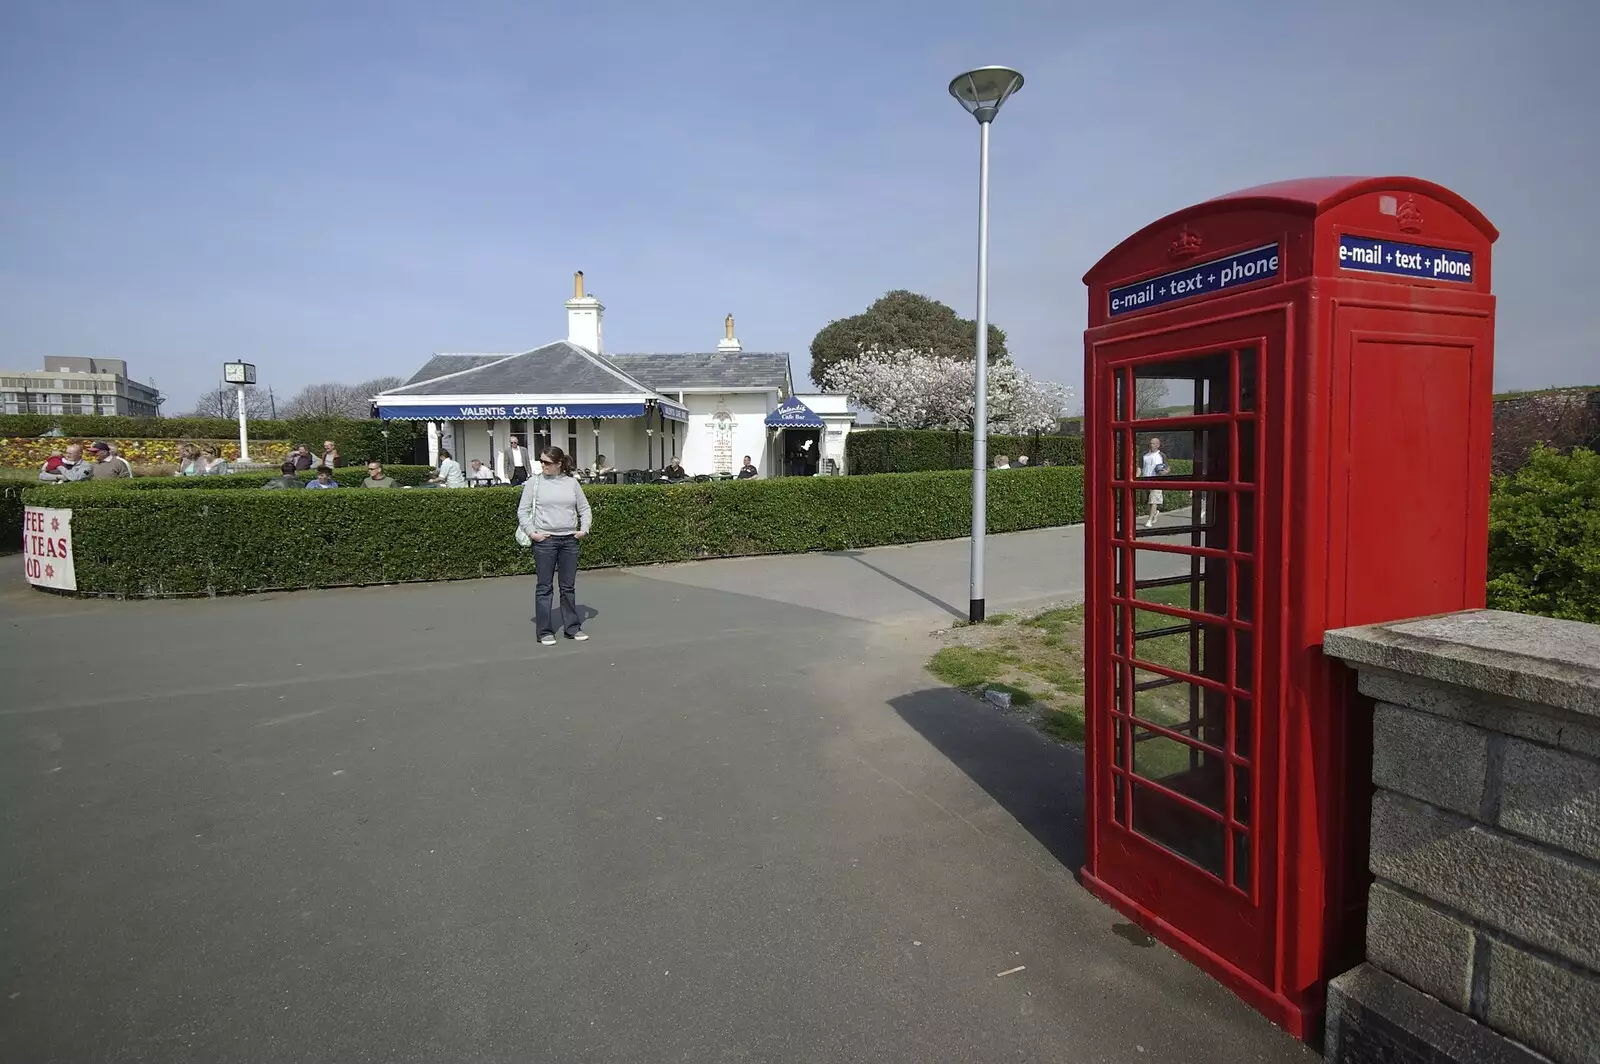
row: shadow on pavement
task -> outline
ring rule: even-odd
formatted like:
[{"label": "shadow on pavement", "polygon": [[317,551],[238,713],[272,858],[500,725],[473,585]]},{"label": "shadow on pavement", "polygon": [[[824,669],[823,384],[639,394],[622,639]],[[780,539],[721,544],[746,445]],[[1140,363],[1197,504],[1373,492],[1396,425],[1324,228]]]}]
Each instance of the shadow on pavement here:
[{"label": "shadow on pavement", "polygon": [[861,551],[840,551],[839,555],[853,560],[893,583],[907,590],[960,620],[967,620],[968,613],[960,609],[867,561]]},{"label": "shadow on pavement", "polygon": [[1052,742],[1025,721],[994,709],[959,691],[946,688],[920,691],[890,699],[890,705],[909,724],[996,801],[1074,875],[1084,861],[1084,790],[1083,752],[1077,748]]}]

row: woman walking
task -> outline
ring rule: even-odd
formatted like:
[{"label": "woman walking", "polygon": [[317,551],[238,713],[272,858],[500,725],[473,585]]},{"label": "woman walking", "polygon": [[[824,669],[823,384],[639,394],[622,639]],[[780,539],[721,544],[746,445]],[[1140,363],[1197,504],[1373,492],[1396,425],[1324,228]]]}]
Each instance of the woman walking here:
[{"label": "woman walking", "polygon": [[524,484],[518,509],[518,525],[532,542],[536,573],[536,620],[539,642],[548,646],[556,643],[552,614],[553,581],[559,582],[562,629],[567,638],[581,641],[589,638],[582,630],[574,595],[579,556],[579,541],[590,533],[591,509],[578,481],[572,475],[572,460],[560,448],[550,447],[539,454],[540,470]]}]

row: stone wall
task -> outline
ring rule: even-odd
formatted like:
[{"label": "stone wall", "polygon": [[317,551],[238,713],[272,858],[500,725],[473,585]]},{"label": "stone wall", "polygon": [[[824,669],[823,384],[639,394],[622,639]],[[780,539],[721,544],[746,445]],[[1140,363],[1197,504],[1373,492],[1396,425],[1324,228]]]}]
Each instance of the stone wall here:
[{"label": "stone wall", "polygon": [[1469,612],[1327,633],[1323,649],[1359,671],[1359,692],[1375,702],[1367,963],[1330,985],[1326,1050],[1329,1061],[1517,1061],[1600,1062],[1600,626],[1492,611]]},{"label": "stone wall", "polygon": [[1497,474],[1510,474],[1524,465],[1531,449],[1540,442],[1567,453],[1574,447],[1600,448],[1600,389],[1576,388],[1507,396],[1496,399],[1493,405],[1492,469]]}]

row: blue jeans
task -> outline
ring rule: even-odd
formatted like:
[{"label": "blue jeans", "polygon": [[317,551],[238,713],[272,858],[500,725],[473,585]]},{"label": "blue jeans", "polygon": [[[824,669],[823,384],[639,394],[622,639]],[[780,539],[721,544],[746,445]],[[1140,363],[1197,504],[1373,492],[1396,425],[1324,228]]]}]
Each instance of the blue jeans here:
[{"label": "blue jeans", "polygon": [[536,623],[538,637],[554,633],[552,618],[553,581],[558,578],[563,632],[570,637],[581,630],[581,621],[575,602],[574,590],[579,557],[579,542],[575,536],[549,536],[532,544],[536,574]]}]

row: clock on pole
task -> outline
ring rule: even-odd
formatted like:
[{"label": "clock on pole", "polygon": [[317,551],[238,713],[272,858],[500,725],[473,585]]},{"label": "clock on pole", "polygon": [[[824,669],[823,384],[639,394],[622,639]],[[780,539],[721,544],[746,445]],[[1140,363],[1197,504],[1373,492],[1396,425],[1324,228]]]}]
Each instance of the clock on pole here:
[{"label": "clock on pole", "polygon": [[246,387],[254,385],[257,379],[255,365],[247,362],[226,362],[224,366],[224,382],[237,386],[237,407],[240,445],[239,462],[245,463],[249,462],[247,434]]}]

